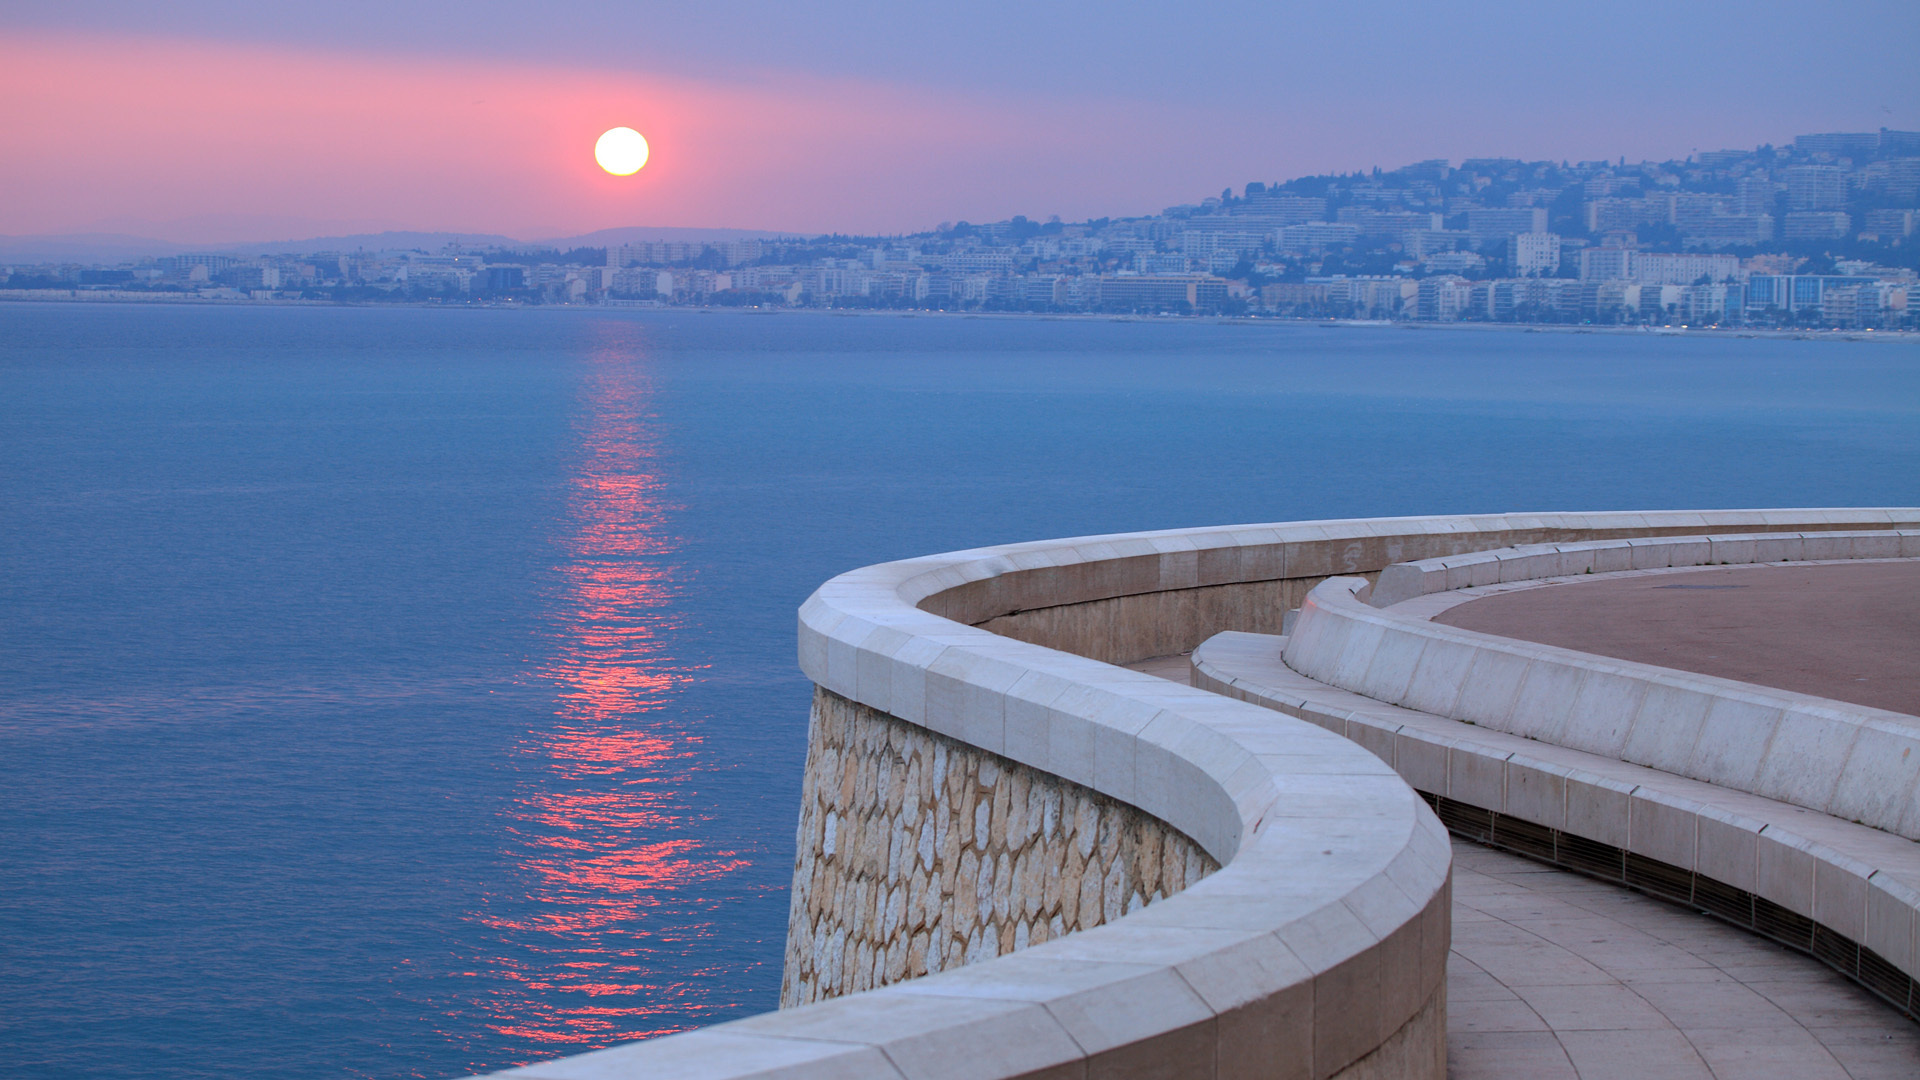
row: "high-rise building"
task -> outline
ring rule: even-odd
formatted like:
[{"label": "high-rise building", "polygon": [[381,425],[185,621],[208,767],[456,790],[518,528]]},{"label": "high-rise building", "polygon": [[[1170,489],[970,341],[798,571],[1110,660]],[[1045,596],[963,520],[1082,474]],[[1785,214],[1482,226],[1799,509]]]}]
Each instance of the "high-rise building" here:
[{"label": "high-rise building", "polygon": [[1641,252],[1634,255],[1630,278],[1642,284],[1690,286],[1704,278],[1712,284],[1736,279],[1740,272],[1740,260],[1735,255],[1686,253],[1655,253]]},{"label": "high-rise building", "polygon": [[1508,240],[1508,260],[1512,273],[1521,276],[1550,276],[1558,272],[1561,260],[1561,237],[1554,233],[1541,231],[1514,234]]},{"label": "high-rise building", "polygon": [[1920,211],[1909,209],[1878,209],[1865,211],[1863,231],[1877,235],[1883,241],[1901,239],[1914,235],[1917,221],[1920,217]]},{"label": "high-rise building", "polygon": [[1632,277],[1633,261],[1637,253],[1630,248],[1608,246],[1586,248],[1579,252],[1579,276],[1582,281],[1611,281],[1626,280]]},{"label": "high-rise building", "polygon": [[1821,210],[1842,208],[1846,205],[1847,185],[1846,171],[1836,166],[1822,165],[1802,165],[1786,168],[1785,176],[1789,205],[1795,210]]},{"label": "high-rise building", "polygon": [[1781,234],[1784,240],[1798,240],[1838,239],[1847,236],[1851,230],[1850,216],[1843,211],[1805,211],[1786,214]]},{"label": "high-rise building", "polygon": [[1495,240],[1503,241],[1511,236],[1522,233],[1546,233],[1548,225],[1548,210],[1544,207],[1525,208],[1480,208],[1467,210],[1468,231],[1480,245]]},{"label": "high-rise building", "polygon": [[1796,151],[1808,154],[1823,154],[1835,157],[1864,158],[1872,156],[1880,147],[1881,138],[1879,134],[1870,133],[1834,133],[1812,134],[1797,136],[1793,144]]}]

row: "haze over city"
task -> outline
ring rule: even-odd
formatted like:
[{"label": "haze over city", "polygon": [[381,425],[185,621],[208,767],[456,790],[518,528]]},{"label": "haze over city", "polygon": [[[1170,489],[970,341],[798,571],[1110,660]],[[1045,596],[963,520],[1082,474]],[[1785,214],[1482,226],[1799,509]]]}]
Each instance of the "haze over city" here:
[{"label": "haze over city", "polygon": [[[943,221],[1141,215],[1227,184],[1466,157],[1681,159],[1695,150],[1758,145],[1797,132],[1920,128],[1920,11],[1899,2],[1848,5],[1845,18],[1812,18],[1786,2],[1719,8],[1639,2],[1573,9],[1509,3],[1443,10],[1417,4],[1148,6],[983,4],[928,12],[866,2],[819,12],[770,3],[675,8],[591,2],[548,8],[502,3],[299,7],[212,3],[191,10],[114,2],[12,9],[0,15],[0,91],[13,105],[0,116],[0,234],[122,233],[194,245],[400,229],[488,232],[532,240],[632,225],[883,234],[926,230]],[[643,130],[655,153],[635,177],[607,176],[589,155],[597,134],[619,124]]]}]

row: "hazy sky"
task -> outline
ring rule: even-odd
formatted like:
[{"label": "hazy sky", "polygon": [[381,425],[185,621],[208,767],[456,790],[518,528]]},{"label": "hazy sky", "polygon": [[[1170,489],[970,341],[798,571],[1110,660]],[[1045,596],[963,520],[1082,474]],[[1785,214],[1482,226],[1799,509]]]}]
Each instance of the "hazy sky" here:
[{"label": "hazy sky", "polygon": [[[1442,3],[1164,4],[972,0],[966,4],[509,2],[268,4],[223,0],[186,4],[99,0],[0,6],[0,235],[113,230],[199,243],[391,228],[501,232],[529,239],[629,224],[877,232],[922,230],[944,220],[1142,214],[1246,182],[1444,157],[1654,158],[1788,140],[1803,131],[1920,127],[1920,1],[1863,0],[1823,7],[1781,2]],[[619,123],[639,128],[654,144],[651,164],[631,179],[605,176],[590,159],[594,137]]]}]

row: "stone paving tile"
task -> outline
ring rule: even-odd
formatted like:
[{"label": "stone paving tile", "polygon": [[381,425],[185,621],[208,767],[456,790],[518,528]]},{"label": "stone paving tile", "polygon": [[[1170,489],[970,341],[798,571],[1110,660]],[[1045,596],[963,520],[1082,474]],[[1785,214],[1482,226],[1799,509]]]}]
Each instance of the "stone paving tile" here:
[{"label": "stone paving tile", "polygon": [[1516,986],[1514,991],[1546,1021],[1550,1029],[1563,1034],[1572,1031],[1624,1031],[1671,1030],[1675,1024],[1631,988],[1616,982],[1602,984]]},{"label": "stone paving tile", "polygon": [[1455,1033],[1470,1034],[1486,1032],[1549,1031],[1547,1024],[1531,1006],[1516,996],[1503,1000],[1457,1001],[1448,998],[1448,1030]]},{"label": "stone paving tile", "polygon": [[1552,1032],[1508,1032],[1462,1033],[1454,1031],[1450,1020],[1448,1046],[1448,1074],[1450,1078],[1471,1078],[1475,1080],[1581,1080],[1562,1046]]},{"label": "stone paving tile", "polygon": [[[1837,975],[1828,975],[1823,979],[1754,981],[1747,984],[1750,988],[1793,1016],[1803,1026],[1810,1028],[1834,1028],[1869,1027],[1878,1030],[1886,1011],[1884,1004],[1855,990],[1853,986]],[[1909,1033],[1914,1041],[1920,1042],[1920,1027]]]},{"label": "stone paving tile", "polygon": [[[1581,1080],[1715,1080],[1714,1073],[1680,1031],[1668,1028],[1627,1033],[1604,1031],[1569,1031],[1556,1034]],[[1464,1079],[1470,1074],[1457,1074]]]},{"label": "stone paving tile", "polygon": [[1906,1038],[1880,1030],[1840,1033],[1825,1031],[1821,1033],[1822,1042],[1854,1080],[1910,1080],[1920,1072],[1920,1039]]},{"label": "stone paving tile", "polygon": [[1913,1080],[1920,1077],[1920,1029],[1818,962],[1703,916],[1609,885],[1456,840],[1454,940],[1449,972],[1449,1076],[1457,1080],[1569,1077],[1584,1080]]}]

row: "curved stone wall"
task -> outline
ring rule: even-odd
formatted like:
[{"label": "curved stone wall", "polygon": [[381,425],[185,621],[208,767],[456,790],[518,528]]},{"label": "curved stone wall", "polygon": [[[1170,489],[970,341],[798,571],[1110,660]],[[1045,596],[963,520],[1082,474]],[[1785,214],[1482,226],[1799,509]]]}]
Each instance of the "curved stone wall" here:
[{"label": "curved stone wall", "polygon": [[[1920,533],[1910,529],[1792,536],[1690,537],[1517,547],[1388,567],[1370,590],[1360,578],[1335,579],[1315,588],[1290,637],[1224,632],[1192,653],[1193,684],[1313,722],[1370,748],[1428,798],[1452,832],[1689,906],[1809,954],[1864,986],[1913,1019],[1920,1019],[1920,848],[1900,834],[1909,827],[1917,718],[1838,702],[1548,647],[1533,656],[1523,678],[1492,686],[1500,649],[1524,643],[1482,634],[1413,646],[1425,629],[1456,631],[1424,621],[1450,606],[1492,592],[1612,573],[1660,574],[1670,567],[1916,557]],[[1702,742],[1720,761],[1758,761],[1735,785],[1684,773]],[[1512,699],[1501,720],[1456,719],[1463,704],[1492,696]],[[1668,770],[1626,760],[1635,745],[1672,747]],[[1718,695],[1735,706],[1720,729],[1704,729]],[[1544,708],[1562,720],[1550,735],[1521,713]],[[1494,654],[1461,656],[1462,642],[1488,645]],[[1622,681],[1643,677],[1643,693],[1618,693]],[[1697,708],[1672,708],[1690,693],[1707,696]],[[1523,695],[1538,665],[1537,696]],[[1776,717],[1762,706],[1785,702]]]},{"label": "curved stone wall", "polygon": [[[1615,659],[1438,624],[1407,611],[1413,604],[1431,605],[1434,595],[1379,610],[1362,601],[1363,578],[1329,579],[1309,594],[1286,645],[1285,663],[1305,676],[1368,698],[1801,806],[1920,840],[1920,721],[1911,716],[1710,676]],[[1721,542],[1721,559],[1712,559],[1709,537],[1572,546],[1576,551],[1547,553],[1518,549],[1463,560],[1457,570],[1491,567],[1507,581],[1593,573],[1597,555],[1631,556],[1638,569],[1734,562],[1737,553]],[[1785,545],[1830,557],[1897,558],[1908,543],[1920,550],[1920,532],[1887,531],[1808,539],[1769,537],[1746,540],[1742,562],[1767,561]],[[1447,567],[1415,564],[1429,584],[1453,574]],[[1383,581],[1403,580],[1390,568]]]},{"label": "curved stone wall", "polygon": [[[1329,575],[1374,574],[1390,563],[1524,543],[1714,532],[1883,528],[1920,523],[1920,511],[1817,510],[1518,515],[1336,521],[1215,528],[1009,545],[862,568],[825,583],[800,610],[800,666],[821,690],[903,725],[1085,788],[1191,839],[1221,869],[1138,912],[1020,950],[988,960],[723,1025],[530,1066],[516,1075],[567,1080],[621,1076],[760,1077],[968,1075],[972,1076],[1443,1077],[1450,848],[1441,822],[1387,764],[1342,737],[1256,706],[1104,664],[1184,651],[1221,630],[1278,628],[1283,609]],[[816,911],[811,873],[796,903]],[[814,844],[817,864],[825,848],[824,819]],[[992,891],[1014,887],[996,871]]]},{"label": "curved stone wall", "polygon": [[985,960],[1112,921],[1182,890],[1218,868],[1193,842],[1154,818],[1085,787],[929,732],[821,688],[812,711],[781,1007],[807,1004]]}]

